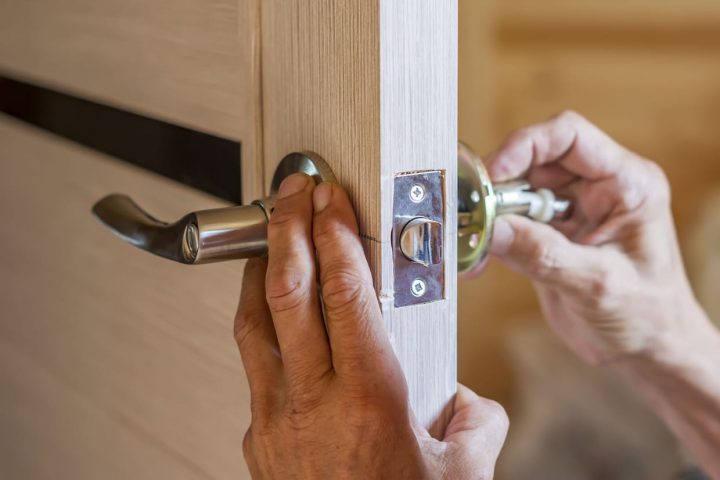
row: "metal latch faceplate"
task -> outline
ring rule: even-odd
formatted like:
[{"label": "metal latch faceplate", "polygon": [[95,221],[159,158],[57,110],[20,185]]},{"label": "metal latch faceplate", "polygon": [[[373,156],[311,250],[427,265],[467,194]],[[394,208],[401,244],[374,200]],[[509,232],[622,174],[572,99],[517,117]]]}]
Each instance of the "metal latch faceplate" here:
[{"label": "metal latch faceplate", "polygon": [[443,248],[445,231],[445,201],[444,174],[440,171],[429,171],[398,174],[394,180],[393,232],[394,272],[394,307],[401,307],[428,303],[444,299],[445,294],[444,269],[445,262]]}]

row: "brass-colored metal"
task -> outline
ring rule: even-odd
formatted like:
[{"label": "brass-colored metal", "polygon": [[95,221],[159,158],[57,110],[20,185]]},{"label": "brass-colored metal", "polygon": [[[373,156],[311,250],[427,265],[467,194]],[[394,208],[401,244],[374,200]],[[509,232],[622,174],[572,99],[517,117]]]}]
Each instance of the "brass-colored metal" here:
[{"label": "brass-colored metal", "polygon": [[148,214],[126,195],[114,194],[106,196],[93,206],[93,212],[100,221],[122,239],[142,249],[159,256],[185,264],[201,264],[236,259],[259,257],[267,254],[267,224],[271,215],[277,191],[282,181],[293,173],[302,172],[312,177],[318,182],[336,180],[326,163],[316,155],[308,153],[293,153],[283,159],[276,170],[271,187],[271,195],[248,206],[238,206],[193,212],[173,223],[162,222]]},{"label": "brass-colored metal", "polygon": [[460,142],[458,148],[458,269],[459,273],[467,272],[483,262],[488,255],[496,213],[496,197],[493,185],[487,172],[481,161],[476,157],[470,149]]},{"label": "brass-colored metal", "polygon": [[570,201],[557,198],[553,192],[547,189],[532,190],[529,183],[522,180],[493,184],[481,160],[465,145],[459,142],[458,149],[458,272],[462,274],[474,271],[482,267],[488,255],[495,221],[498,216],[509,214],[520,214],[545,223],[568,216],[572,205]]}]

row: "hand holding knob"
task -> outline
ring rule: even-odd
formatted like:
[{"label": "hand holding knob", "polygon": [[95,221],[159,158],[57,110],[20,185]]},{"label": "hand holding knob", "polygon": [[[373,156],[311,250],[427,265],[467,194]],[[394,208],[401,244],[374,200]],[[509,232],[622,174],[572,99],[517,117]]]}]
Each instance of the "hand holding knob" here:
[{"label": "hand holding knob", "polygon": [[558,198],[550,189],[532,190],[528,182],[521,180],[493,184],[481,160],[464,144],[459,143],[458,148],[458,270],[460,274],[476,271],[483,266],[488,254],[493,233],[493,228],[496,217],[501,215],[514,214],[524,215],[534,220],[546,223],[558,218],[564,218],[570,213],[571,203],[567,200]]}]

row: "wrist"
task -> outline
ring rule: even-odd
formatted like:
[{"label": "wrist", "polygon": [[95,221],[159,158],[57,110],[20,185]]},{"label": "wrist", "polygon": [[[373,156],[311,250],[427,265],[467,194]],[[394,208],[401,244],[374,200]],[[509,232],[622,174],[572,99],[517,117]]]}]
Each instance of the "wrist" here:
[{"label": "wrist", "polygon": [[671,327],[658,331],[642,352],[624,358],[613,364],[612,368],[631,381],[642,380],[653,381],[658,377],[697,375],[708,373],[716,374],[717,369],[712,367],[720,364],[720,332],[710,321],[702,308],[691,294],[674,309],[676,319],[672,320]]},{"label": "wrist", "polygon": [[702,308],[691,294],[686,297],[687,301],[676,310],[678,318],[673,327],[659,332],[641,353],[628,356],[610,365],[611,369],[617,373],[624,381],[646,399],[655,410],[665,410],[680,397],[692,391],[702,396],[720,399],[720,332],[710,321]]},{"label": "wrist", "polygon": [[645,354],[628,357],[611,366],[647,403],[665,422],[694,457],[711,475],[720,476],[720,462],[715,447],[720,441],[720,332],[709,320],[698,304],[693,300],[693,306],[687,310],[685,328],[672,334],[660,335],[652,348]]}]

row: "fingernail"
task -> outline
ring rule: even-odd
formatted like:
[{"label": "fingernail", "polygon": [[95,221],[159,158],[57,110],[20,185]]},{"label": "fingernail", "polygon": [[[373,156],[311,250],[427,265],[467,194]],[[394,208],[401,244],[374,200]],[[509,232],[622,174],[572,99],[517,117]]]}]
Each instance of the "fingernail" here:
[{"label": "fingernail", "polygon": [[315,212],[321,212],[327,207],[331,200],[333,192],[332,191],[333,187],[331,183],[327,182],[324,182],[317,187],[314,192],[313,195],[314,208]]},{"label": "fingernail", "polygon": [[514,232],[510,223],[505,219],[499,216],[495,221],[492,241],[491,239],[490,252],[494,255],[501,255],[506,254],[512,243],[514,238]]},{"label": "fingernail", "polygon": [[307,175],[300,173],[296,173],[291,175],[284,179],[279,188],[278,194],[278,198],[284,198],[299,192],[303,190],[307,186],[309,179]]}]

